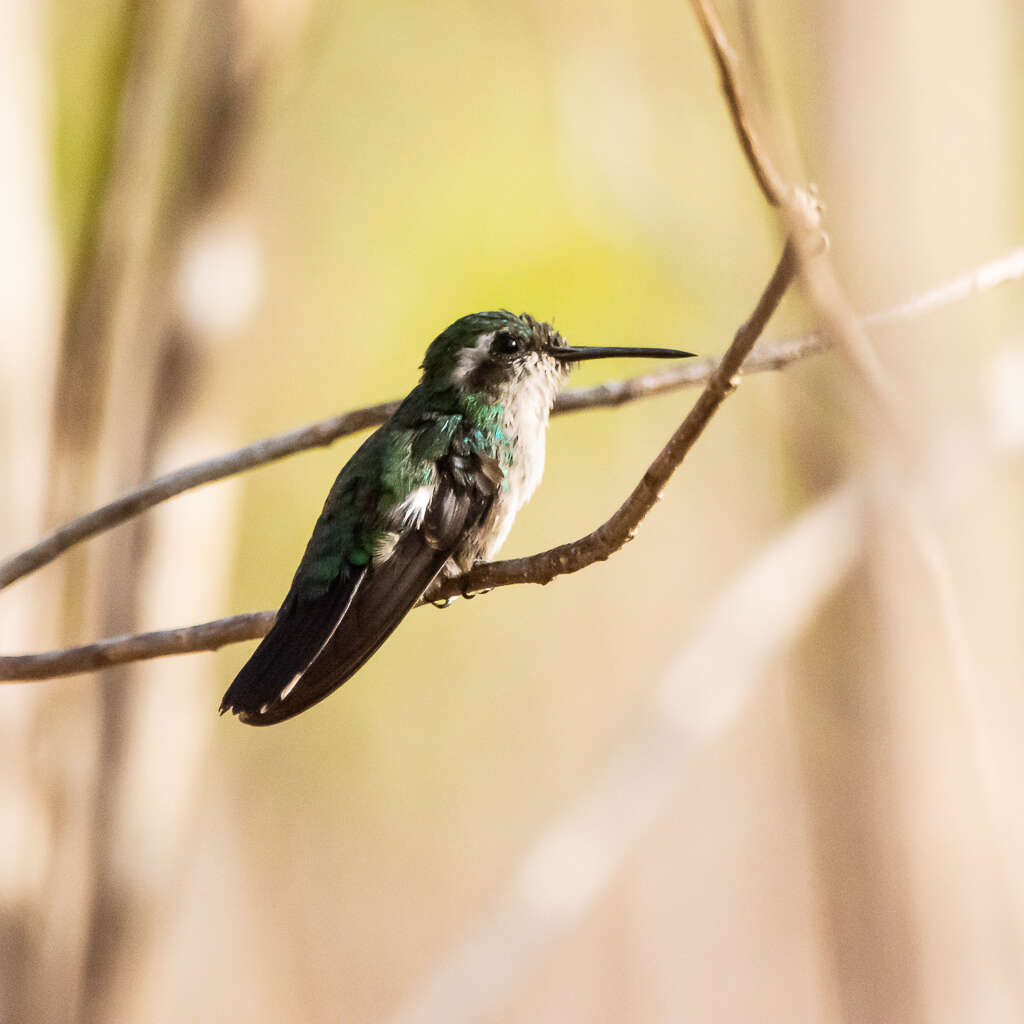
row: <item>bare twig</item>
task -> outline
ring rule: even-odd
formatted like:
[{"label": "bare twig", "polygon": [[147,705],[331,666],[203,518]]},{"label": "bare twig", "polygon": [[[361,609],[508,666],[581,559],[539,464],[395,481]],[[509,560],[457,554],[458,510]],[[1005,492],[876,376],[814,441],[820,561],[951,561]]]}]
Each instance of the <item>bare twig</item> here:
[{"label": "bare twig", "polygon": [[751,109],[742,96],[738,63],[711,0],[691,0],[694,10],[719,70],[723,92],[742,148],[752,172],[769,204],[780,207],[795,243],[802,279],[822,320],[826,339],[840,345],[875,397],[876,403],[891,427],[902,431],[902,422],[885,373],[861,326],[853,316],[829,266],[813,259],[820,251],[820,243],[805,228],[814,226],[820,217],[820,203],[812,192],[793,186],[782,177],[761,141]]},{"label": "bare twig", "polygon": [[289,432],[259,441],[242,448],[163,476],[108,504],[62,526],[39,542],[0,565],[0,589],[52,561],[73,545],[122,523],[148,509],[185,491],[312,447],[327,445],[340,437],[380,423],[392,412],[397,403],[386,403],[355,410]]},{"label": "bare twig", "polygon": [[0,656],[0,682],[39,680],[106,668],[135,661],[206,650],[216,650],[225,645],[261,637],[268,631],[277,613],[273,610],[237,615],[187,627],[109,638],[85,645],[30,655]]},{"label": "bare twig", "polygon": [[[464,575],[438,583],[428,591],[424,601],[440,600],[462,594],[520,583],[546,583],[558,575],[577,571],[609,556],[624,545],[659,498],[662,490],[724,400],[734,389],[741,366],[794,277],[797,265],[793,245],[788,242],[771,278],[749,319],[740,327],[696,403],[620,509],[598,529],[580,539],[531,557],[479,565]],[[0,657],[0,680],[42,679],[171,653],[215,649],[228,643],[263,635],[269,628],[275,613],[267,612],[218,620],[196,627],[111,639],[77,648],[39,654]]]},{"label": "bare twig", "polygon": [[740,90],[738,66],[735,54],[730,46],[716,11],[708,0],[692,0],[693,8],[717,64],[723,90],[741,146],[766,201],[773,206],[781,206],[792,190],[775,167],[760,139]]},{"label": "bare twig", "polygon": [[885,326],[913,319],[932,310],[944,307],[989,290],[1005,283],[1021,279],[1024,275],[1024,246],[1016,248],[1000,258],[985,263],[978,267],[906,300],[887,310],[868,315],[859,321],[863,327]]},{"label": "bare twig", "polygon": [[[318,446],[326,446],[343,437],[382,423],[398,404],[394,401],[355,409],[282,434],[276,435],[165,475],[62,526],[43,539],[0,564],[0,589],[50,563],[71,547],[120,524],[162,502],[186,491]],[[884,310],[870,314],[859,321],[865,326],[883,326],[915,318],[1012,281],[1024,279],[1024,248],[1019,248]],[[603,407],[615,407],[648,397],[706,383],[718,364],[716,359],[702,359],[665,370],[563,392],[556,400],[555,415]],[[742,375],[776,370],[831,348],[830,340],[818,333],[761,344],[742,365]]]}]

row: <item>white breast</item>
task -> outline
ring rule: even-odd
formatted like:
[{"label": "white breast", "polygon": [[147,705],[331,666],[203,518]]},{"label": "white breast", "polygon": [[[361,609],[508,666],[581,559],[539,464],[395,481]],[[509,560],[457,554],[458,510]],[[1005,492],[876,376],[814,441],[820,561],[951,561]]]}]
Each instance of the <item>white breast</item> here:
[{"label": "white breast", "polygon": [[517,512],[532,497],[543,475],[545,460],[546,438],[550,410],[561,381],[556,370],[549,373],[533,373],[520,383],[511,401],[507,402],[503,430],[513,441],[514,459],[507,476],[508,488],[500,494],[492,510],[488,541],[480,556],[489,560],[495,555],[508,535]]}]

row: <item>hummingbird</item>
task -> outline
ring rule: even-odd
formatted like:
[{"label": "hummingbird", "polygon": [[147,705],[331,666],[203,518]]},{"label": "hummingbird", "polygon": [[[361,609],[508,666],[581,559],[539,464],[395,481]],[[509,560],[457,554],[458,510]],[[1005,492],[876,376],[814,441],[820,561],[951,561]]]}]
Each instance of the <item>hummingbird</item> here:
[{"label": "hummingbird", "polygon": [[694,354],[668,348],[572,347],[547,323],[503,310],[470,314],[455,321],[428,346],[422,365],[422,378],[387,421],[363,443],[344,466],[331,489],[274,624],[229,687],[220,706],[250,725],[272,725],[299,714],[337,689],[371,657],[439,575],[453,576],[469,570],[476,562],[492,558],[504,541],[520,508],[532,496],[543,474],[548,418],[557,393],[573,367],[580,361],[614,357],[683,358]]}]

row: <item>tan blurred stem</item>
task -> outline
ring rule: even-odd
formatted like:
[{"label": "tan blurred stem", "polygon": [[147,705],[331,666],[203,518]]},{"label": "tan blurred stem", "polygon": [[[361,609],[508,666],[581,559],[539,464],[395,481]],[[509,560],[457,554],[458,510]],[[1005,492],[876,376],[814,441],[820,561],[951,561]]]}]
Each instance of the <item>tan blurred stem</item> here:
[{"label": "tan blurred stem", "polygon": [[[901,533],[905,548],[915,556],[923,587],[916,599],[929,601],[940,628],[935,630],[936,642],[943,647],[965,730],[968,757],[977,774],[983,812],[993,838],[1001,885],[1014,904],[1013,922],[1024,920],[1024,892],[1019,884],[1006,819],[1002,778],[992,754],[989,730],[981,703],[978,670],[946,551],[935,526],[934,509],[925,503],[921,487],[905,486],[908,476],[912,483],[925,473],[928,440],[915,430],[896,388],[850,304],[828,260],[811,258],[800,252],[801,280],[822,324],[822,331],[847,357],[859,375],[867,407],[867,418],[881,431],[877,449],[895,465],[895,476],[901,483],[881,488],[881,499],[890,512],[889,523]],[[1014,932],[1015,952],[1020,955],[1021,935]]]},{"label": "tan blurred stem", "polygon": [[[711,0],[692,0],[693,8],[719,70],[723,92],[743,151],[768,204],[781,207],[793,230],[802,284],[820,320],[823,343],[839,348],[857,371],[869,402],[871,419],[898,445],[907,470],[914,471],[920,449],[894,385],[864,329],[885,322],[886,316],[858,319],[827,258],[822,259],[809,234],[798,230],[807,218],[807,195],[789,185],[777,170],[754,125],[752,110],[741,95],[739,65]],[[904,529],[932,591],[971,736],[974,758],[987,798],[990,821],[998,820],[998,776],[991,762],[975,695],[977,691],[974,663],[947,560],[930,516],[913,494],[898,503]],[[1017,249],[1006,258],[1006,266],[992,275],[996,284],[1007,279],[1003,273],[1019,275],[1024,267],[1024,250]],[[950,284],[943,291],[948,299],[984,287],[985,276],[982,267],[962,289]],[[893,320],[913,316],[935,292],[899,306],[889,314]]]},{"label": "tan blurred stem", "polygon": [[392,1024],[425,1024],[429,1021],[492,1019],[546,954],[591,911],[636,844],[672,802],[697,751],[727,728],[755,691],[758,680],[793,643],[856,563],[863,544],[860,487],[848,483],[817,503],[767,546],[712,603],[708,614],[661,681],[635,728],[613,753],[589,788],[539,837],[476,928],[444,958],[422,988],[392,1017]]},{"label": "tan blurred stem", "polygon": [[[660,498],[664,486],[695,443],[714,414],[736,386],[738,371],[794,278],[797,265],[793,243],[787,242],[779,261],[750,318],[742,324],[693,407],[618,511],[607,521],[587,536],[528,558],[483,564],[456,578],[436,583],[427,591],[426,602],[518,583],[547,583],[557,575],[574,572],[610,556],[632,538],[640,522]],[[226,643],[262,635],[273,621],[273,613],[238,617],[174,631],[111,639],[82,647],[41,654],[0,657],[0,679],[21,680],[47,678],[171,653],[218,648]]]},{"label": "tan blurred stem", "polygon": [[[138,191],[138,204],[148,213],[148,231],[123,253],[121,271],[109,282],[119,304],[101,333],[111,355],[107,398],[110,423],[134,421],[139,428],[103,447],[110,468],[97,461],[96,478],[151,476],[161,448],[193,392],[181,382],[200,379],[199,343],[168,301],[186,234],[232,184],[259,75],[236,76],[238,35],[235,0],[212,0],[204,4],[150,0],[140,13],[138,38],[131,57],[132,71],[122,99],[118,130],[120,145],[132,158],[111,182],[110,208],[120,206],[129,180]],[[117,998],[118,981],[127,962],[136,963],[155,918],[152,890],[125,866],[123,825],[131,805],[125,780],[138,768],[138,752],[131,748],[139,695],[127,667],[100,680],[92,817],[87,929],[83,937],[80,1005],[70,1015],[84,1022],[109,1020]],[[153,521],[135,519],[125,545],[129,558],[107,546],[102,549],[93,604],[109,634],[135,628],[151,549]],[[77,344],[89,344],[89,323],[73,324]],[[147,169],[140,182],[132,179],[131,171],[141,160]],[[164,820],[163,840],[173,845],[172,822]],[[90,309],[103,303],[94,295],[88,296]]]},{"label": "tan blurred stem", "polygon": [[[920,477],[923,472],[923,456],[928,440],[917,433],[901,396],[851,306],[828,258],[823,259],[799,227],[806,222],[808,194],[790,187],[776,170],[753,126],[753,111],[740,94],[738,65],[711,0],[691,0],[719,70],[725,96],[742,148],[768,204],[780,206],[796,245],[801,281],[819,320],[824,340],[841,351],[858,375],[866,405],[866,419],[877,435],[879,452],[895,466],[898,479]],[[1016,885],[1000,796],[1000,776],[992,760],[978,698],[977,671],[948,561],[933,521],[933,510],[925,506],[920,487],[889,487],[884,497],[898,512],[897,521],[909,550],[915,554],[927,592],[923,597],[934,605],[961,708],[966,719],[970,754],[979,777],[987,819],[997,844],[1003,884],[1016,902],[1014,919],[1019,921],[1023,895]]]},{"label": "tan blurred stem", "polygon": [[[0,589],[46,565],[73,546],[121,524],[164,501],[195,488],[337,440],[382,423],[397,407],[397,400],[352,410],[251,444],[244,447],[164,475],[64,525],[35,544],[0,564]],[[882,326],[915,319],[1024,276],[1024,248],[1017,249],[900,302],[894,307],[864,316],[859,323],[865,326]],[[618,406],[663,393],[706,384],[719,361],[706,359],[652,373],[564,392],[557,398],[554,414]],[[743,364],[741,374],[773,371],[830,349],[831,341],[819,333],[761,344]]]},{"label": "tan blurred stem", "polygon": [[[133,479],[142,471],[140,432],[129,432],[104,446],[105,427],[149,386],[140,370],[146,365],[148,344],[144,307],[160,219],[160,189],[173,113],[172,69],[180,63],[184,25],[192,4],[153,2],[124,4],[117,35],[118,59],[103,71],[103,95],[97,93],[93,130],[109,117],[110,133],[99,129],[100,156],[95,176],[88,182],[81,236],[72,247],[54,394],[46,503],[50,516],[62,517],[119,478]],[[37,947],[26,973],[27,1019],[93,1021],[102,1018],[103,992],[124,917],[109,887],[109,837],[113,836],[117,802],[117,766],[123,749],[128,691],[109,680],[57,714],[39,717],[38,735],[61,729],[71,751],[81,751],[70,763],[52,759],[45,772],[50,792],[50,835],[45,862],[45,895],[25,921]],[[97,576],[87,581],[74,572],[64,578],[61,599],[53,609],[62,633],[88,628],[107,633],[132,629],[138,566],[132,562],[131,582],[121,588],[111,582],[123,564],[112,551],[101,551]],[[135,549],[138,529],[128,543]]]}]

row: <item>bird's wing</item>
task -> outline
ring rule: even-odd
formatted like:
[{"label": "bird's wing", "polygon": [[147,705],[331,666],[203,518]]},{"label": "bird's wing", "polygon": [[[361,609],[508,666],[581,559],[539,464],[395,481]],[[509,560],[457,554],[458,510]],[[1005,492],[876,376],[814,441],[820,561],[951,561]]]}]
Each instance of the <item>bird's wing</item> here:
[{"label": "bird's wing", "polygon": [[[227,691],[221,709],[234,711],[248,725],[270,725],[290,718],[319,701],[345,682],[379,647],[412,608],[458,546],[465,530],[478,524],[485,518],[503,477],[499,464],[484,454],[474,452],[464,455],[450,453],[435,461],[436,481],[429,504],[418,526],[402,531],[386,560],[357,566],[344,561],[337,575],[319,592],[309,593],[308,578],[315,561],[318,539],[316,531],[291,589],[272,628]],[[322,535],[328,530],[323,515],[317,529]]]}]

